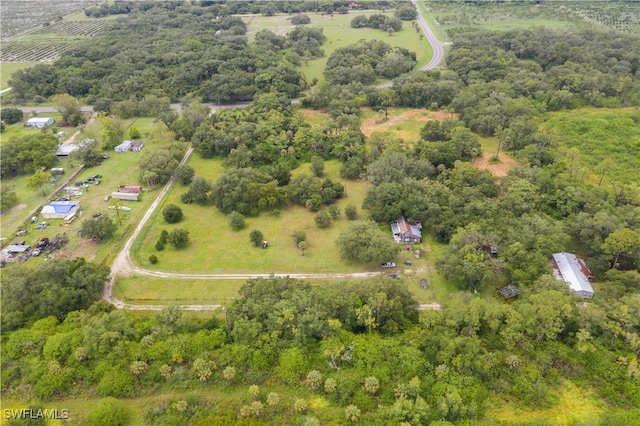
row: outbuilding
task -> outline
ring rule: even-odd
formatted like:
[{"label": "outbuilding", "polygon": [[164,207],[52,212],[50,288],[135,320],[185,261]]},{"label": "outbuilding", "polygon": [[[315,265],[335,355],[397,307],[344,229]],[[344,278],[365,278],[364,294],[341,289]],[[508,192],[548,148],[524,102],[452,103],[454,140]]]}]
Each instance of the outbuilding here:
[{"label": "outbuilding", "polygon": [[53,202],[43,207],[41,213],[44,218],[54,219],[55,218],[64,219],[72,213],[76,212],[80,207],[79,203],[71,201],[56,201],[58,202]]},{"label": "outbuilding", "polygon": [[118,192],[112,192],[111,194],[111,198],[129,201],[138,201],[139,199],[139,193]]},{"label": "outbuilding", "polygon": [[42,128],[47,127],[53,124],[54,124],[55,120],[53,118],[49,117],[34,117],[29,119],[28,119],[26,123],[25,122],[25,127],[29,127]]},{"label": "outbuilding", "polygon": [[122,142],[122,143],[115,147],[115,151],[118,152],[125,152],[129,151],[132,145],[133,141],[129,140],[126,140]]},{"label": "outbuilding", "polygon": [[142,192],[142,188],[141,186],[133,185],[120,185],[118,188],[118,192],[131,193],[138,193]]},{"label": "outbuilding", "polygon": [[574,254],[568,253],[554,253],[551,261],[554,277],[558,280],[563,282],[568,285],[573,292],[584,298],[593,298],[594,292],[591,283],[595,278],[582,259],[578,259]]}]

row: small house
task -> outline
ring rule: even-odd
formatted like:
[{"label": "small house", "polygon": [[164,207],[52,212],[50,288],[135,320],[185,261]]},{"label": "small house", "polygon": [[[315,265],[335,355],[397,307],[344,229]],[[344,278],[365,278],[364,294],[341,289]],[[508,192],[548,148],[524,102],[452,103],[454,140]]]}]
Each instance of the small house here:
[{"label": "small house", "polygon": [[129,140],[125,140],[119,145],[115,147],[115,151],[118,152],[125,152],[129,151],[133,142],[134,141]]},{"label": "small house", "polygon": [[563,282],[568,285],[573,292],[584,298],[593,298],[594,292],[591,283],[595,278],[582,259],[578,259],[574,254],[568,253],[554,253],[551,261],[554,277],[558,280]]},{"label": "small house", "polygon": [[118,192],[112,192],[111,194],[111,198],[116,199],[118,199],[128,201],[139,201],[139,193]]},{"label": "small house", "polygon": [[24,126],[27,127],[44,128],[54,124],[55,120],[53,118],[49,117],[35,117],[28,119]]},{"label": "small house", "polygon": [[120,185],[118,188],[118,192],[129,193],[138,193],[142,192],[142,188],[141,186],[133,185]]},{"label": "small house", "polygon": [[53,219],[56,218],[63,219],[72,213],[76,212],[80,207],[79,203],[71,201],[56,201],[58,202],[53,202],[43,207],[41,212],[44,219],[45,218]]},{"label": "small house", "polygon": [[144,145],[145,144],[141,141],[133,141],[131,145],[130,150],[133,152],[140,152]]},{"label": "small house", "polygon": [[422,227],[420,222],[410,222],[403,216],[398,219],[398,220],[390,222],[390,224],[394,240],[399,243],[421,243],[421,232]]}]

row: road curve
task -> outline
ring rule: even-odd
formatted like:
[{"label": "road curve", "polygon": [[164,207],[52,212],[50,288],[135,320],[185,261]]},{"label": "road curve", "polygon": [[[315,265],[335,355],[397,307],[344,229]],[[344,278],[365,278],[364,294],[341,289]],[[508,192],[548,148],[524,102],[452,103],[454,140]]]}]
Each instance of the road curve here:
[{"label": "road curve", "polygon": [[439,67],[444,58],[444,43],[438,40],[424,18],[415,0],[411,0],[418,13],[417,18],[418,24],[425,35],[433,50],[433,55],[430,61],[420,69],[423,71],[432,70]]}]

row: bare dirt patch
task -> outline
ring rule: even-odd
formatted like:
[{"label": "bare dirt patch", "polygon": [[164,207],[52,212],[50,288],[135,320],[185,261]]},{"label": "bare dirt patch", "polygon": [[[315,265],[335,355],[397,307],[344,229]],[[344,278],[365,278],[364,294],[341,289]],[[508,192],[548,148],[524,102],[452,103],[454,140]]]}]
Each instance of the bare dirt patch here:
[{"label": "bare dirt patch", "polygon": [[403,112],[399,115],[391,117],[384,122],[378,123],[379,118],[374,117],[364,119],[361,124],[361,131],[367,136],[374,132],[381,132],[392,131],[399,137],[406,141],[418,141],[419,135],[412,131],[402,129],[402,124],[409,120],[412,120],[419,123],[425,123],[429,121],[442,121],[446,118],[451,118],[453,114],[442,111],[433,111],[416,109]]},{"label": "bare dirt patch", "polygon": [[494,164],[490,164],[490,159],[495,156],[493,152],[487,153],[486,151],[481,158],[476,158],[472,163],[475,167],[481,170],[487,170],[494,175],[502,177],[507,175],[508,171],[517,166],[518,162],[502,153],[499,154],[498,158],[501,162]]},{"label": "bare dirt patch", "polygon": [[18,212],[28,206],[25,204],[19,204],[15,206],[6,211],[6,214],[13,214]]}]

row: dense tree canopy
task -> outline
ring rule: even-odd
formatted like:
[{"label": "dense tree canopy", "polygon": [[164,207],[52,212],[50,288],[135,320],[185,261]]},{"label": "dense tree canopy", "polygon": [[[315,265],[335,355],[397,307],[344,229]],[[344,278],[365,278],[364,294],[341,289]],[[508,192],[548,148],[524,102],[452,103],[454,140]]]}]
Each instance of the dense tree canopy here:
[{"label": "dense tree canopy", "polygon": [[99,299],[105,282],[109,273],[108,268],[87,262],[82,258],[71,260],[52,260],[34,268],[18,265],[3,271],[2,300],[2,323],[3,331],[22,327],[39,319],[52,315],[61,320],[71,311],[88,308],[91,304]]}]

